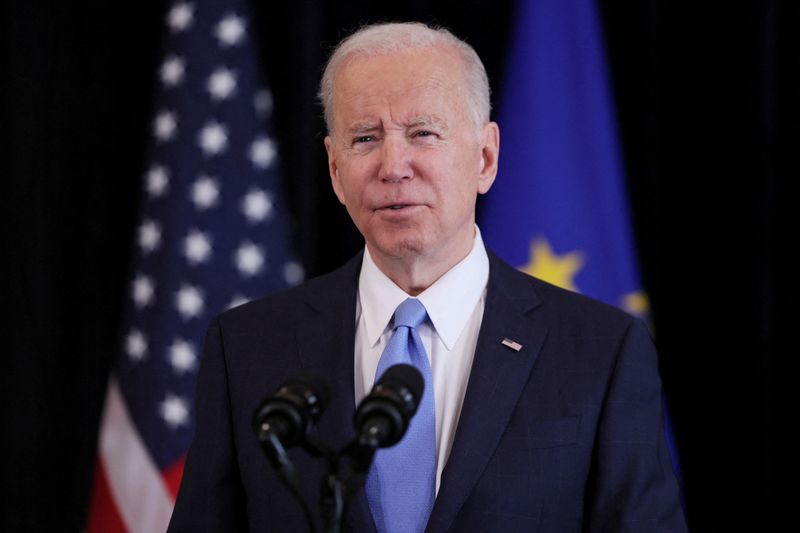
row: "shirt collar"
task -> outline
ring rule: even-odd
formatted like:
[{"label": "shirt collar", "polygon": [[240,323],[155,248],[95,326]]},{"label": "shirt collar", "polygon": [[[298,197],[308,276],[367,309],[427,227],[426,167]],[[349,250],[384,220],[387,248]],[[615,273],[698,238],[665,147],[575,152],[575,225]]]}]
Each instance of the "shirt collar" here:
[{"label": "shirt collar", "polygon": [[[417,296],[425,307],[436,332],[448,350],[452,349],[487,286],[489,273],[489,260],[477,225],[473,248],[468,255],[437,280],[434,284]],[[359,279],[359,297],[366,334],[370,346],[375,346],[390,322],[397,306],[409,297],[375,265],[366,246]]]}]

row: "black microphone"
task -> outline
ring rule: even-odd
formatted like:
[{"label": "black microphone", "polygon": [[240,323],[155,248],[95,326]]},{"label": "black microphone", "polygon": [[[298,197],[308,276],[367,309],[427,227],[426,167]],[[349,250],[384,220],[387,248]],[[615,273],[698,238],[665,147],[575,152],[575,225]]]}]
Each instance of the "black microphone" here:
[{"label": "black microphone", "polygon": [[299,479],[293,464],[285,449],[305,442],[307,433],[312,423],[317,420],[329,401],[330,393],[327,383],[322,379],[307,372],[303,372],[287,380],[275,393],[263,400],[256,410],[253,417],[253,429],[265,454],[280,478],[300,505],[311,533],[317,531],[311,512],[300,492]]},{"label": "black microphone", "polygon": [[413,366],[406,364],[399,364],[391,367],[385,371],[368,396],[364,398],[358,407],[355,416],[355,424],[358,435],[358,446],[376,448],[393,446],[403,437],[410,421],[416,412],[424,389],[424,381],[420,372]]},{"label": "black microphone", "polygon": [[[271,448],[275,437],[286,448],[296,445],[302,442],[312,421],[316,421],[327,405],[330,394],[328,385],[323,379],[308,373],[301,373],[286,381],[275,393],[265,399],[255,411],[253,419],[253,429],[262,445]],[[272,450],[264,449],[271,456]]]}]

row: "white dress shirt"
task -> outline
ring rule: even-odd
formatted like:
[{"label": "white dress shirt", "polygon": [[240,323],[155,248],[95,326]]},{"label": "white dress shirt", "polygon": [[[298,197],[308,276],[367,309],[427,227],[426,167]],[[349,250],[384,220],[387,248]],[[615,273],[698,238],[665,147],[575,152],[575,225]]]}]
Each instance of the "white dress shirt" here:
[{"label": "white dress shirt", "polygon": [[[489,272],[489,260],[478,227],[471,252],[417,297],[426,308],[429,319],[417,329],[430,359],[434,384],[437,456],[436,490],[438,494],[442,471],[449,455],[459,418],[468,381],[483,315]],[[389,279],[377,266],[365,247],[358,288],[354,360],[355,394],[356,405],[371,390],[380,357],[392,333],[391,320],[398,305],[410,296]]]}]

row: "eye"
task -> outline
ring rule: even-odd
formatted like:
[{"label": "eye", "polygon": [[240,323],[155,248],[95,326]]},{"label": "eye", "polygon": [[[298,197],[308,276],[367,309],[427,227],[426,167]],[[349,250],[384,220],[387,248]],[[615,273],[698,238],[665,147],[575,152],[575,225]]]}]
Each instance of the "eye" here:
[{"label": "eye", "polygon": [[419,143],[428,144],[432,144],[436,142],[441,138],[440,133],[434,130],[422,129],[411,132],[410,138],[415,141]]},{"label": "eye", "polygon": [[358,136],[353,138],[353,144],[367,143],[375,140],[375,136],[371,135],[365,135],[361,136]]}]

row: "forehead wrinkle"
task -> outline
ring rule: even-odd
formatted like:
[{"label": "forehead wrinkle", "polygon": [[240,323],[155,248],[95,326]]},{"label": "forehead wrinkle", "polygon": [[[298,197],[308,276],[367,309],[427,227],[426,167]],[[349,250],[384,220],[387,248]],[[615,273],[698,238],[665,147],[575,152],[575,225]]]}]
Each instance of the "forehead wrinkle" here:
[{"label": "forehead wrinkle", "polygon": [[[423,92],[425,102],[432,96],[441,94],[450,95],[447,99],[464,97],[460,79],[449,74],[445,65],[437,65],[422,76],[409,75],[396,86],[388,89],[380,83],[381,77],[374,72],[369,62],[363,63],[356,58],[351,58],[340,67],[335,79],[333,99],[334,109],[342,105],[361,110],[361,117],[355,117],[352,123],[346,126],[345,131],[349,133],[360,133],[377,130],[426,126],[433,125],[443,129],[449,129],[447,120],[438,114],[436,109],[427,108],[423,103],[422,108],[411,109],[398,113],[408,98],[415,99],[418,93]],[[382,106],[388,114],[383,117]],[[432,90],[434,94],[424,94]]]}]

